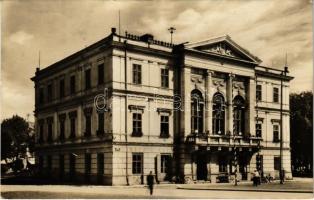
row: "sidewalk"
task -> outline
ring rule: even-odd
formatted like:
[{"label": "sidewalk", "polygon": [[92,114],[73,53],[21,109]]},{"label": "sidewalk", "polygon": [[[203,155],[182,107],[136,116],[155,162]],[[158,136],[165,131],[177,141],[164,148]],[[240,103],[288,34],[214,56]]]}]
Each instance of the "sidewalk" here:
[{"label": "sidewalk", "polygon": [[252,182],[239,182],[237,186],[234,185],[234,183],[214,184],[209,183],[207,184],[193,184],[177,185],[177,189],[190,190],[209,190],[230,191],[238,191],[259,192],[269,192],[302,193],[313,193],[313,181],[293,180],[287,181],[283,184],[279,184],[281,183],[277,180],[271,183],[266,183],[262,184],[257,187],[253,186]]}]

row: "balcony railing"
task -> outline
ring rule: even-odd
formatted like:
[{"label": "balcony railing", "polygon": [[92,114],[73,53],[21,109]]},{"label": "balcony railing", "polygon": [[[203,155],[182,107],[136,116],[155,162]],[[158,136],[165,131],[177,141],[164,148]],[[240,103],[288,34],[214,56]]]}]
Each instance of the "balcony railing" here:
[{"label": "balcony railing", "polygon": [[221,145],[228,146],[232,145],[243,146],[258,146],[262,138],[260,137],[245,135],[246,136],[238,135],[209,135],[205,133],[201,133],[203,134],[192,134],[186,137],[186,143],[191,144],[199,145],[206,144]]}]

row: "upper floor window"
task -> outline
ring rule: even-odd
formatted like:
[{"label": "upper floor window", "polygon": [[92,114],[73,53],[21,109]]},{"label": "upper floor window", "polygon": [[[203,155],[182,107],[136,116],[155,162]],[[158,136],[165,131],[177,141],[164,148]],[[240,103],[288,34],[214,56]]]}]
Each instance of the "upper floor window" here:
[{"label": "upper floor window", "polygon": [[60,119],[60,128],[59,126],[60,130],[60,139],[62,142],[65,138],[65,120],[64,119]]},{"label": "upper floor window", "polygon": [[258,123],[255,125],[256,135],[256,137],[262,137],[262,124]]},{"label": "upper floor window", "polygon": [[52,128],[53,124],[52,123],[48,123],[48,136],[47,140],[48,142],[52,142],[53,132],[53,126]]},{"label": "upper floor window", "polygon": [[53,95],[52,97],[53,93],[52,88],[52,84],[49,84],[47,87],[47,101],[49,102],[53,99]]},{"label": "upper floor window", "polygon": [[97,135],[103,135],[104,133],[104,119],[105,121],[104,116],[104,112],[99,112],[98,115],[98,126]]},{"label": "upper floor window", "polygon": [[44,90],[45,89],[41,88],[39,90],[39,102],[40,104],[44,103]]},{"label": "upper floor window", "polygon": [[279,125],[275,124],[274,126],[273,124],[273,142],[279,142]]},{"label": "upper floor window", "polygon": [[70,119],[70,138],[75,138],[75,134],[76,130],[75,121],[76,121],[74,117],[73,117],[71,118]]},{"label": "upper floor window", "polygon": [[98,85],[105,83],[104,82],[104,64],[100,64],[99,66],[98,64]]},{"label": "upper floor window", "polygon": [[132,136],[142,136],[142,113],[133,113],[133,114],[132,118],[133,116],[132,122],[133,120],[133,129]]},{"label": "upper floor window", "polygon": [[233,101],[234,107],[234,130],[233,130],[235,135],[240,135],[244,134],[245,124],[245,102],[243,98],[241,96],[237,95],[234,99]]},{"label": "upper floor window", "polygon": [[169,69],[161,69],[161,87],[163,87],[168,88],[169,86]]},{"label": "upper floor window", "polygon": [[169,137],[169,116],[161,115],[160,130],[161,130],[160,135],[160,137],[165,138]]},{"label": "upper floor window", "polygon": [[85,72],[85,89],[87,89],[91,88],[91,70],[89,69],[88,68]]},{"label": "upper floor window", "polygon": [[256,99],[257,101],[261,101],[262,99],[262,86],[260,85],[256,85]]},{"label": "upper floor window", "polygon": [[76,85],[75,87],[76,83],[75,75],[72,75],[70,78],[70,92],[71,94],[75,94],[76,90]]},{"label": "upper floor window", "polygon": [[213,125],[212,131],[213,129],[213,134],[224,134],[225,132],[225,103],[224,98],[221,93],[216,93],[213,98],[213,120],[212,127]]},{"label": "upper floor window", "polygon": [[273,89],[273,102],[278,103],[279,101],[279,89],[275,87]]},{"label": "upper floor window", "polygon": [[85,121],[85,132],[84,136],[87,137],[91,136],[92,120],[91,121],[92,113],[92,107],[88,107],[90,108],[86,108],[84,109]]},{"label": "upper floor window", "polygon": [[65,82],[63,78],[61,81],[60,79],[60,86],[59,90],[60,94],[60,98],[63,98],[65,95]]},{"label": "upper floor window", "polygon": [[141,82],[141,65],[135,64],[133,64],[133,83],[136,84],[141,84],[142,80]]},{"label": "upper floor window", "polygon": [[44,137],[44,125],[42,122],[39,126],[39,143],[41,143],[45,140],[43,139]]},{"label": "upper floor window", "polygon": [[203,133],[203,117],[204,105],[204,101],[201,92],[198,90],[193,90],[191,94],[191,129],[192,133]]}]

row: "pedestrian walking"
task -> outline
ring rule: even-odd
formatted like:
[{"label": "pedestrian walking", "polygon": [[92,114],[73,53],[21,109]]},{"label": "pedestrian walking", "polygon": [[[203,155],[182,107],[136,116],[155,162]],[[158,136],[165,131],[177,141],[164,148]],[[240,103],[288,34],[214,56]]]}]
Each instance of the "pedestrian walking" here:
[{"label": "pedestrian walking", "polygon": [[154,178],[154,177],[152,173],[152,171],[150,171],[150,173],[147,177],[147,184],[150,191],[150,195],[154,194],[153,193]]},{"label": "pedestrian walking", "polygon": [[254,170],[253,177],[253,185],[257,187],[259,183],[260,176],[258,171],[256,170]]}]

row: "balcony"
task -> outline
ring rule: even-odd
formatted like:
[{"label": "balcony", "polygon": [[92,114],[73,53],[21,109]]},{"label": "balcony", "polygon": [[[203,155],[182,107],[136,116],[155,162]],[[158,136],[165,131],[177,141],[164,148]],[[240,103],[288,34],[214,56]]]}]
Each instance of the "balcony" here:
[{"label": "balcony", "polygon": [[231,135],[211,135],[204,133],[200,133],[202,134],[190,134],[190,135],[186,137],[186,142],[187,144],[196,145],[201,145],[222,146],[229,146],[248,147],[257,146],[261,145],[262,138],[261,137],[251,136],[247,136],[235,135],[237,136]]}]

